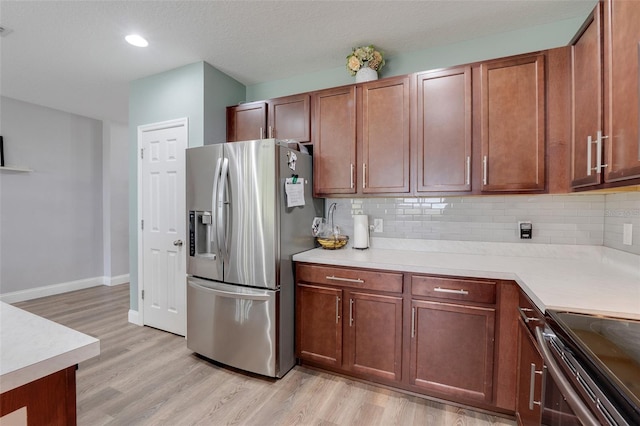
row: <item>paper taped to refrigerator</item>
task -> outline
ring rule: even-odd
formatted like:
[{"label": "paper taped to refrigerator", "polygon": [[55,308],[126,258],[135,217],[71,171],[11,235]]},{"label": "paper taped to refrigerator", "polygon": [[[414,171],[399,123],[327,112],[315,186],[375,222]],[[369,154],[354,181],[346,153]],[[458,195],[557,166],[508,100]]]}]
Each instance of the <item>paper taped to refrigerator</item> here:
[{"label": "paper taped to refrigerator", "polygon": [[305,206],[304,191],[304,179],[290,178],[286,178],[285,183],[285,191],[287,199],[287,207]]}]

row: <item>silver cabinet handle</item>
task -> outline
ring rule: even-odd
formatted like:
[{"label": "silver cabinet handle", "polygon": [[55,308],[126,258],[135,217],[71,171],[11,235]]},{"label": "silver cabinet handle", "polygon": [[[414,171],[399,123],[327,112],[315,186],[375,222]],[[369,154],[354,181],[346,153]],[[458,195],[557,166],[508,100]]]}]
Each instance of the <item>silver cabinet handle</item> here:
[{"label": "silver cabinet handle", "polygon": [[465,184],[468,185],[470,184],[470,164],[470,156],[467,156],[466,159],[466,175]]},{"label": "silver cabinet handle", "polygon": [[535,317],[529,317],[524,311],[529,312],[533,311],[532,309],[519,307],[517,308],[523,321],[528,324],[529,322],[534,321],[540,321],[540,319]]},{"label": "silver cabinet handle", "polygon": [[463,289],[450,289],[438,287],[437,287],[433,289],[435,292],[446,293],[464,295],[468,295],[468,291]]},{"label": "silver cabinet handle", "polygon": [[338,324],[340,319],[339,311],[340,297],[337,296],[336,299],[336,324]]},{"label": "silver cabinet handle", "polygon": [[174,242],[173,240],[173,245],[176,246],[181,246],[183,245],[183,241],[181,240],[175,240]]},{"label": "silver cabinet handle", "polygon": [[597,153],[596,151],[597,160],[596,169],[596,173],[600,174],[602,169],[608,166],[607,164],[602,164],[602,145],[603,141],[602,140],[607,138],[609,136],[602,136],[602,132],[598,130],[597,135],[596,147]]},{"label": "silver cabinet handle", "polygon": [[353,323],[353,309],[354,301],[351,297],[350,299],[349,314],[349,326],[352,327]]},{"label": "silver cabinet handle", "polygon": [[411,325],[411,338],[415,338],[415,314],[416,308],[414,307],[412,308]]},{"label": "silver cabinet handle", "polygon": [[544,371],[540,370],[536,370],[536,366],[535,363],[531,363],[530,368],[530,383],[529,394],[530,392],[529,401],[529,410],[533,410],[535,405],[541,406],[541,401],[534,401],[535,383],[535,375],[537,374],[542,375]]},{"label": "silver cabinet handle", "polygon": [[483,158],[483,184],[486,185],[487,185],[488,180],[487,173],[487,158],[486,154]]},{"label": "silver cabinet handle", "polygon": [[352,162],[350,165],[350,188],[353,189],[354,187],[354,165]]},{"label": "silver cabinet handle", "polygon": [[[587,141],[587,175],[591,177],[591,172],[594,171],[598,174],[600,174],[602,169],[608,166],[608,164],[602,164],[602,147],[603,139],[609,138],[607,136],[603,136],[602,131],[598,130],[595,142],[589,134]],[[591,167],[592,161],[592,151],[591,144],[596,144],[596,163],[595,167]]]},{"label": "silver cabinet handle", "polygon": [[341,281],[346,282],[361,283],[361,284],[365,282],[364,280],[358,279],[345,278],[333,276],[326,276],[325,278],[328,280]]},{"label": "silver cabinet handle", "polygon": [[264,130],[261,126],[259,129],[259,139],[263,139],[264,137]]},{"label": "silver cabinet handle", "polygon": [[363,189],[366,188],[366,163],[363,163],[363,185],[362,187]]},{"label": "silver cabinet handle", "polygon": [[596,170],[592,167],[592,149],[591,145],[594,143],[590,134],[587,138],[587,176],[591,176],[592,172],[592,170]]},{"label": "silver cabinet handle", "polygon": [[551,376],[569,405],[572,409],[578,419],[583,425],[596,426],[601,424],[595,418],[587,406],[583,402],[561,370],[554,358],[550,350],[544,337],[543,331],[540,327],[536,327],[535,334],[544,362]]},{"label": "silver cabinet handle", "polygon": [[273,138],[274,132],[274,130],[271,125],[270,127],[269,125],[268,130],[269,136],[267,137],[272,138]]}]

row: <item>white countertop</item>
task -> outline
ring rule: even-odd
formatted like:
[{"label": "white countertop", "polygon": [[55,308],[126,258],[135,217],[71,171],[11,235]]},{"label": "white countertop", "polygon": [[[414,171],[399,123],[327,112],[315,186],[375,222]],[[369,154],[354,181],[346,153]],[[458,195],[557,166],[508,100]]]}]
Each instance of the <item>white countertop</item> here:
[{"label": "white countertop", "polygon": [[100,354],[100,343],[97,339],[62,325],[15,307],[0,301],[0,394],[8,391],[96,356]]},{"label": "white countertop", "polygon": [[314,249],[294,255],[293,261],[400,271],[498,279],[515,280],[532,300],[543,312],[547,309],[559,309],[640,319],[640,256],[600,246],[554,245],[542,244],[498,243],[372,238],[371,248],[364,250],[351,249],[349,245],[339,250]]}]

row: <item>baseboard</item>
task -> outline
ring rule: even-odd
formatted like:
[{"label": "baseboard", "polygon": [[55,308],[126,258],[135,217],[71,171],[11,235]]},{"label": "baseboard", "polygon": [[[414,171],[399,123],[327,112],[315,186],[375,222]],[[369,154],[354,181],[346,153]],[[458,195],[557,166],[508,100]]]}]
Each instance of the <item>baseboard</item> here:
[{"label": "baseboard", "polygon": [[103,276],[67,282],[18,291],[2,294],[0,294],[0,300],[6,303],[14,303],[68,292],[98,286],[104,284],[104,276]]},{"label": "baseboard", "polygon": [[140,321],[139,312],[134,310],[131,310],[131,308],[128,312],[128,322],[134,324],[142,326],[143,325]]},{"label": "baseboard", "polygon": [[111,286],[113,286],[128,283],[130,282],[130,276],[129,274],[125,274],[123,275],[116,276],[110,277],[104,277],[104,285]]}]

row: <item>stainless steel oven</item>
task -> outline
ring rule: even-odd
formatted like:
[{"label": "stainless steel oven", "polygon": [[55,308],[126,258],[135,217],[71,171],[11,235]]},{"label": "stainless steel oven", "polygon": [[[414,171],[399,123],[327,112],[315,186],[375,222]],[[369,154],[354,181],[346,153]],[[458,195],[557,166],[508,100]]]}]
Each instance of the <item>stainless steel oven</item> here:
[{"label": "stainless steel oven", "polygon": [[547,310],[544,320],[539,322],[533,330],[544,361],[543,378],[542,423],[550,425],[640,425],[640,321]]}]

